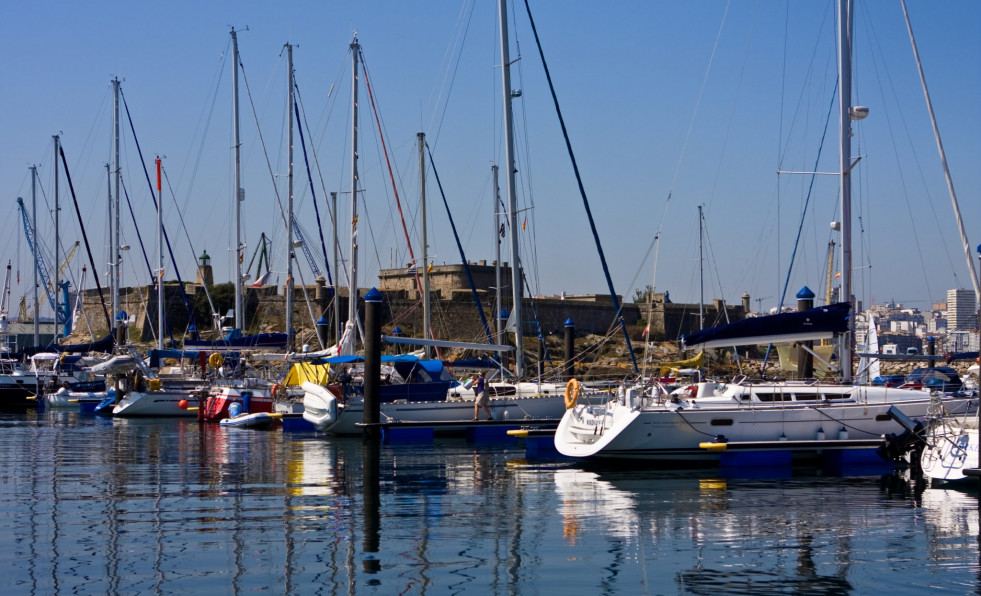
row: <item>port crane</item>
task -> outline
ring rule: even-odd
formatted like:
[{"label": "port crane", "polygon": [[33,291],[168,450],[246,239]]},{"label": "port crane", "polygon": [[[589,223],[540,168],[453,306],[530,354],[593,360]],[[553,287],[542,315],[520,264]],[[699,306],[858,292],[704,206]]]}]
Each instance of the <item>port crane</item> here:
[{"label": "port crane", "polygon": [[[63,335],[68,336],[71,332],[71,322],[68,313],[68,303],[67,294],[70,283],[66,280],[59,283],[60,288],[54,288],[54,284],[49,275],[47,266],[40,249],[36,242],[36,232],[32,225],[22,198],[18,197],[17,202],[22,218],[23,225],[29,248],[35,259],[35,265],[42,282],[49,303],[55,314],[56,323],[64,325]],[[60,289],[65,293],[65,301],[60,309],[56,303],[56,292]],[[77,241],[71,251],[72,256],[79,245]],[[63,268],[59,267],[59,275]],[[70,260],[66,257],[66,263]]]}]

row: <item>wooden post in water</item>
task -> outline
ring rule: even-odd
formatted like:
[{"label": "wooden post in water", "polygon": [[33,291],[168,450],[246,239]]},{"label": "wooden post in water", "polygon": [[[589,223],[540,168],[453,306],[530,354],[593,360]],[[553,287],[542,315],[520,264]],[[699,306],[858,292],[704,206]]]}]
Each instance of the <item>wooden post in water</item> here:
[{"label": "wooden post in water", "polygon": [[[813,341],[802,341],[798,350],[798,379],[807,379],[813,377],[813,356],[809,350],[813,345]],[[798,305],[797,307],[799,312],[813,308],[815,294],[806,285],[797,293]]]},{"label": "wooden post in water", "polygon": [[575,364],[574,360],[575,352],[574,344],[575,330],[575,322],[569,317],[564,323],[565,333],[564,340],[565,377],[567,381],[575,376]]},{"label": "wooden post in water", "polygon": [[[364,336],[365,356],[364,379],[363,387],[364,393],[363,422],[367,425],[376,425],[380,420],[380,400],[379,396],[380,384],[381,332],[381,305],[384,299],[382,294],[376,288],[372,288],[365,296],[365,325]],[[365,437],[371,439],[380,438],[380,429],[376,426],[366,426],[365,431]]]}]

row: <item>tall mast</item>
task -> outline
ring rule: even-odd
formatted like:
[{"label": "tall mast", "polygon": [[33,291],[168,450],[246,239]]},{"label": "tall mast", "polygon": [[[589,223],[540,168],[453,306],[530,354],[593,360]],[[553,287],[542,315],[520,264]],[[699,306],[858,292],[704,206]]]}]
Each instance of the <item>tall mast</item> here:
[{"label": "tall mast", "polygon": [[493,200],[492,213],[494,228],[495,266],[495,307],[494,314],[496,335],[494,340],[500,345],[503,341],[503,336],[502,323],[500,315],[501,309],[501,289],[502,285],[501,268],[501,260],[500,215],[498,210],[500,202],[500,191],[498,178],[499,168],[495,163],[492,167],[494,189],[493,192]]},{"label": "tall mast", "polygon": [[55,227],[54,266],[54,284],[55,328],[53,336],[53,344],[58,345],[59,333],[58,328],[60,308],[59,301],[60,288],[59,279],[60,260],[59,247],[60,243],[59,232],[59,215],[60,211],[59,196],[59,180],[58,157],[59,146],[60,140],[59,135],[53,135],[54,147],[54,223]]},{"label": "tall mast", "polygon": [[111,301],[113,317],[113,328],[114,334],[118,325],[117,318],[121,310],[120,301],[121,271],[120,209],[120,189],[121,181],[120,146],[119,78],[113,78],[114,147],[114,195],[111,203],[112,219],[112,262],[111,266],[112,274],[112,284]]},{"label": "tall mast", "polygon": [[333,305],[334,319],[335,343],[339,343],[342,333],[340,323],[340,308],[338,288],[339,286],[339,263],[338,250],[339,246],[338,233],[337,204],[337,192],[331,192],[331,216],[333,224],[333,261],[335,273],[333,277]]},{"label": "tall mast", "polygon": [[507,11],[507,0],[499,0],[499,22],[501,45],[503,96],[505,132],[505,162],[507,169],[506,176],[508,199],[508,215],[510,228],[512,285],[513,303],[510,320],[515,321],[515,375],[519,380],[523,375],[523,349],[522,340],[523,320],[521,312],[522,289],[521,270],[518,248],[514,150],[511,82],[510,81],[510,66]]},{"label": "tall mast", "polygon": [[39,295],[38,289],[39,285],[37,262],[37,237],[36,233],[37,227],[37,213],[36,190],[37,166],[31,166],[32,186],[31,184],[32,198],[32,225],[35,231],[34,254],[34,292],[33,296],[34,300],[34,314],[33,321],[34,343],[35,347],[39,346],[40,342],[39,316],[40,312]]},{"label": "tall mast", "polygon": [[[424,151],[425,141],[425,133],[417,132],[419,155],[420,199],[422,238],[422,287],[423,319],[423,333],[425,338],[431,338],[431,316],[430,293],[430,282],[428,272],[427,212],[426,205],[426,177]],[[430,356],[430,348],[424,347],[426,357]]]},{"label": "tall mast", "polygon": [[698,226],[699,248],[699,330],[704,329],[704,288],[703,253],[702,205],[698,205]]},{"label": "tall mast", "polygon": [[286,314],[287,352],[292,351],[293,347],[293,291],[294,287],[293,272],[293,259],[294,255],[293,236],[293,202],[294,198],[293,185],[294,176],[293,157],[293,142],[294,110],[292,45],[287,42],[288,98],[288,177],[287,236],[288,253],[286,295]]},{"label": "tall mast", "polygon": [[157,323],[158,349],[163,350],[164,346],[164,270],[163,237],[162,187],[161,164],[161,160],[158,156],[155,161],[157,178],[157,253],[158,259],[157,282],[158,290],[157,303],[158,307],[157,312]]},{"label": "tall mast", "polygon": [[242,269],[243,259],[243,247],[241,235],[241,203],[244,198],[244,191],[241,178],[241,153],[238,74],[240,61],[236,32],[233,27],[230,33],[232,38],[233,54],[233,102],[234,190],[235,264],[236,275],[234,284],[235,290],[235,301],[234,308],[236,329],[244,330],[244,304],[242,288],[243,273]]},{"label": "tall mast", "polygon": [[[852,0],[839,0],[838,44],[839,48],[839,67],[840,147],[840,182],[842,265],[842,300],[852,303],[854,308],[854,298],[852,294],[851,200],[851,92],[852,80],[851,76],[852,34]],[[850,382],[852,378],[852,362],[854,331],[854,316],[848,318],[848,329],[842,341],[840,362],[843,382]]]},{"label": "tall mast", "polygon": [[358,263],[358,253],[357,226],[358,221],[357,208],[358,172],[358,70],[360,46],[356,34],[350,46],[352,57],[352,142],[351,165],[351,239],[349,261],[349,288],[348,323],[355,324],[357,315],[358,289],[357,283]]}]

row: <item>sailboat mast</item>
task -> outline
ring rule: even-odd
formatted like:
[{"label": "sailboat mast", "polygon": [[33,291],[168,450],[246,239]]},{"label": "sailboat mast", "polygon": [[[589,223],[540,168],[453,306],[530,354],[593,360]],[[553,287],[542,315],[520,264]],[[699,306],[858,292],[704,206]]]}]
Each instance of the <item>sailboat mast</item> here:
[{"label": "sailboat mast", "polygon": [[113,78],[114,148],[114,194],[111,205],[112,215],[112,266],[112,284],[111,301],[113,317],[113,327],[114,335],[119,324],[117,317],[121,311],[120,302],[121,268],[120,208],[121,167],[120,162],[120,135],[119,86],[120,82],[118,78]]},{"label": "sailboat mast", "polygon": [[164,273],[163,239],[162,185],[161,166],[161,160],[158,156],[155,161],[157,178],[157,255],[158,259],[157,282],[158,295],[157,298],[158,307],[157,312],[157,324],[158,349],[164,350],[164,283],[163,279]]},{"label": "sailboat mast", "polygon": [[59,280],[60,258],[59,249],[60,241],[59,232],[60,228],[59,217],[60,208],[59,197],[59,178],[58,155],[60,140],[59,135],[53,135],[54,147],[54,181],[53,185],[54,193],[54,220],[55,232],[54,261],[54,284],[55,328],[53,336],[53,343],[57,346],[59,338],[59,333],[58,329],[60,308],[59,298],[60,288]]},{"label": "sailboat mast", "polygon": [[40,342],[39,316],[40,312],[39,295],[39,286],[37,260],[37,242],[36,238],[37,222],[36,183],[37,173],[37,166],[31,166],[32,216],[32,225],[35,231],[35,240],[33,248],[34,266],[34,292],[33,296],[34,302],[33,330],[34,334],[34,347],[39,346]]},{"label": "sailboat mast", "polygon": [[[430,283],[428,271],[427,211],[426,206],[426,177],[424,152],[425,148],[425,132],[417,132],[419,157],[420,193],[421,227],[422,272],[423,332],[425,338],[435,339],[431,336],[431,315],[430,292]],[[431,354],[429,346],[424,347],[426,358]]]},{"label": "sailboat mast", "polygon": [[349,261],[349,288],[348,321],[352,324],[356,322],[358,294],[357,283],[358,262],[357,225],[358,221],[357,208],[358,172],[358,70],[360,46],[356,34],[350,46],[352,57],[352,142],[351,165],[351,239]]},{"label": "sailboat mast", "polygon": [[[852,0],[839,0],[839,21],[838,26],[839,66],[840,170],[841,238],[842,250],[842,301],[852,302],[854,311],[854,298],[852,294],[851,181],[851,113],[852,75],[851,68],[852,46]],[[841,357],[839,361],[842,371],[842,380],[849,383],[852,379],[852,361],[854,334],[854,317],[848,317],[848,330],[842,339],[840,350]]]},{"label": "sailboat mast", "polygon": [[702,205],[698,205],[698,226],[699,248],[699,330],[704,330],[704,289],[703,244],[703,230]]},{"label": "sailboat mast", "polygon": [[499,172],[499,166],[495,163],[492,167],[494,188],[493,197],[492,213],[494,228],[495,264],[495,307],[494,314],[496,335],[494,340],[499,344],[503,343],[503,336],[501,316],[501,289],[502,285],[501,268],[501,242],[499,229],[501,224],[498,208],[500,203]]},{"label": "sailboat mast", "polygon": [[236,274],[234,285],[235,293],[234,313],[235,317],[235,326],[240,330],[244,329],[244,313],[242,285],[243,273],[242,269],[243,257],[243,246],[241,236],[241,203],[244,198],[244,191],[241,178],[241,151],[240,128],[239,99],[239,67],[240,61],[236,30],[233,27],[230,33],[232,38],[233,54],[233,71],[232,76],[233,88],[234,183],[235,268]]},{"label": "sailboat mast", "polygon": [[342,328],[340,324],[339,281],[340,274],[338,249],[339,247],[337,217],[337,192],[331,192],[331,219],[333,223],[333,261],[335,274],[333,277],[333,307],[334,317],[335,343],[339,343],[342,333]]},{"label": "sailboat mast", "polygon": [[293,291],[294,287],[293,272],[293,259],[294,255],[293,236],[293,207],[294,193],[293,184],[294,178],[293,145],[294,112],[292,44],[286,44],[287,52],[288,88],[288,177],[287,236],[288,252],[286,295],[286,312],[287,352],[292,351],[293,347]]},{"label": "sailboat mast", "polygon": [[508,213],[510,232],[513,306],[510,319],[515,323],[515,375],[519,380],[523,375],[523,347],[522,340],[523,320],[521,311],[523,290],[522,292],[521,270],[518,249],[515,171],[512,104],[507,9],[507,0],[499,0],[499,22],[501,46],[502,72],[502,83],[504,114],[506,180],[508,197]]}]

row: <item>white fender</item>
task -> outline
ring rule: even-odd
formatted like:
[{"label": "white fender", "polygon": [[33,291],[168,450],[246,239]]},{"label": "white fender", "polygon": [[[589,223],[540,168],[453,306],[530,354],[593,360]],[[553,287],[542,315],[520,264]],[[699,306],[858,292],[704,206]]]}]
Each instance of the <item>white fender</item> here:
[{"label": "white fender", "polygon": [[304,382],[301,386],[304,391],[303,403],[304,407],[303,418],[315,426],[318,431],[323,431],[334,423],[337,418],[337,400],[333,393],[325,387],[311,382]]}]

